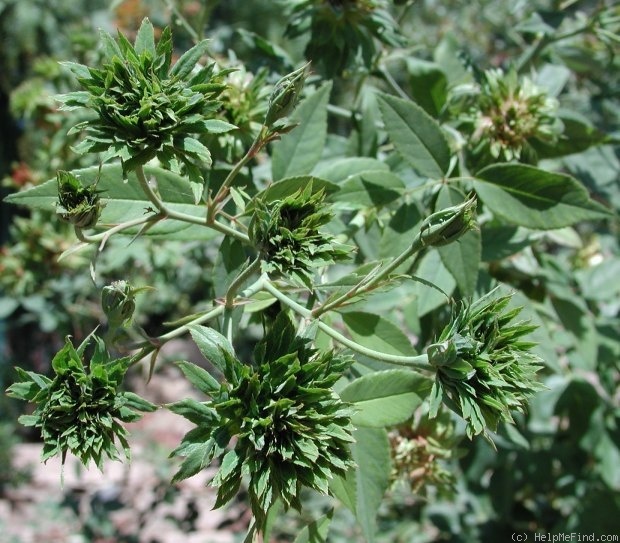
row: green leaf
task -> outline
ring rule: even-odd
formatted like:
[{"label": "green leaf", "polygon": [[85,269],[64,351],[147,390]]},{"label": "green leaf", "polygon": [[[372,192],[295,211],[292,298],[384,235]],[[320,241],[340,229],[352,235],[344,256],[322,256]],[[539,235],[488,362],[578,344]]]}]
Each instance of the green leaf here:
[{"label": "green leaf", "polygon": [[203,55],[207,54],[209,40],[203,40],[187,51],[182,55],[170,71],[170,77],[177,77],[180,79],[185,79],[192,71],[196,64]]},{"label": "green leaf", "polygon": [[[63,61],[58,64],[69,69],[76,77],[81,78],[90,79],[90,72],[88,67],[82,64],[69,61]],[[79,92],[78,96],[90,96],[88,92],[81,93],[83,92],[77,91]],[[66,95],[61,95],[62,97],[67,96],[71,96],[77,93],[70,93]],[[58,97],[59,101],[62,101],[61,97]]]},{"label": "green leaf", "polygon": [[174,483],[184,480],[196,474],[207,466],[211,462],[212,454],[215,444],[212,439],[208,439],[207,441],[191,445],[188,450],[186,447],[187,455],[180,467],[173,477],[171,482]]},{"label": "green leaf", "polygon": [[187,379],[200,390],[206,394],[210,395],[219,391],[220,386],[217,380],[208,372],[204,369],[192,363],[184,361],[177,361],[175,363],[181,370]]},{"label": "green leaf", "polygon": [[115,56],[121,57],[123,56],[116,40],[108,33],[100,29],[100,33],[99,40],[100,46],[103,51],[105,56],[110,60]]},{"label": "green leaf", "polygon": [[16,382],[9,386],[6,392],[9,397],[28,401],[32,401],[39,392],[47,387],[51,381],[45,376],[31,372],[27,372],[18,367],[15,367],[21,381]]},{"label": "green leaf", "polygon": [[349,312],[342,315],[343,321],[353,340],[365,347],[389,354],[402,355],[416,355],[415,351],[410,341],[404,333],[394,324],[383,317],[378,315],[364,312]]},{"label": "green leaf", "polygon": [[447,303],[448,299],[445,294],[451,295],[456,285],[456,281],[443,264],[437,251],[430,251],[423,256],[414,274],[422,280],[431,281],[435,288],[433,288],[421,282],[416,285],[415,289],[417,300],[416,308],[418,317],[421,317],[441,306]]},{"label": "green leaf", "polygon": [[350,177],[364,172],[377,171],[389,172],[390,169],[388,165],[374,158],[364,157],[345,157],[326,162],[319,163],[313,171],[313,174],[321,178],[326,179],[334,183],[341,183]]},{"label": "green leaf", "polygon": [[440,66],[435,63],[412,57],[407,59],[407,70],[409,75],[410,91],[415,102],[434,118],[438,117],[446,101],[448,85],[446,76]]},{"label": "green leaf", "polygon": [[421,375],[405,369],[390,370],[370,373],[355,380],[345,387],[340,394],[342,400],[351,403],[356,411],[351,420],[355,426],[383,427],[402,423],[412,416],[414,409],[419,406],[431,388],[431,381]]},{"label": "green leaf", "polygon": [[345,477],[337,476],[332,479],[329,483],[330,492],[344,505],[353,513],[355,514],[356,510],[356,471],[352,469],[347,472]]},{"label": "green leaf", "polygon": [[580,377],[573,377],[559,397],[554,408],[554,415],[566,417],[569,424],[567,433],[573,440],[577,441],[587,432],[592,421],[592,416],[595,411],[602,401],[593,385],[586,380]]},{"label": "green leaf", "polygon": [[573,112],[569,111],[560,111],[560,118],[564,127],[562,134],[558,141],[552,144],[534,140],[533,144],[539,159],[546,159],[564,156],[584,151],[592,146],[600,144],[606,140],[606,135],[590,124],[588,120]]},{"label": "green leaf", "polygon": [[202,354],[211,362],[224,372],[226,365],[226,361],[222,351],[225,351],[235,358],[234,350],[228,339],[214,329],[198,325],[188,326],[188,328],[192,337]]},{"label": "green leaf", "polygon": [[515,445],[519,448],[523,450],[530,450],[530,444],[528,440],[523,436],[513,424],[501,423],[500,430],[501,434],[505,436],[511,443]]},{"label": "green leaf", "polygon": [[201,403],[191,398],[186,398],[182,400],[169,405],[168,404],[168,409],[174,413],[182,416],[197,425],[201,425],[208,426],[218,418],[217,414],[214,409],[210,408],[203,403]]},{"label": "green leaf", "polygon": [[392,142],[400,154],[421,174],[433,179],[441,179],[448,172],[450,161],[450,150],[438,123],[427,114],[423,109],[412,102],[382,93],[379,97],[379,105],[386,129]]},{"label": "green leaf", "polygon": [[243,43],[248,46],[250,51],[260,51],[263,61],[267,58],[273,59],[278,65],[283,66],[290,67],[294,65],[294,61],[290,57],[287,50],[271,42],[254,32],[241,28],[235,28],[235,34],[238,34]]},{"label": "green leaf", "polygon": [[[444,265],[455,279],[460,292],[465,297],[473,297],[477,282],[482,251],[481,235],[479,230],[469,230],[455,242],[438,248],[441,259]],[[443,186],[437,197],[437,208],[442,209],[462,203],[465,199],[461,192],[449,186]]]},{"label": "green leaf", "polygon": [[522,227],[507,225],[501,225],[493,222],[482,224],[480,232],[481,233],[482,251],[481,258],[483,262],[497,261],[515,254],[523,249],[532,245],[540,234],[526,229]]},{"label": "green leaf", "polygon": [[232,474],[236,471],[238,471],[238,466],[241,464],[242,460],[239,456],[238,452],[234,449],[227,452],[222,459],[221,462],[218,474],[217,473],[216,480],[222,481],[228,478]]},{"label": "green leaf", "polygon": [[574,290],[566,286],[555,285],[551,288],[552,298],[552,303],[557,315],[565,330],[573,335],[574,350],[571,354],[571,366],[587,370],[595,372],[597,364],[597,355],[599,347],[599,341],[595,325],[594,317],[586,302],[582,298],[575,296]]},{"label": "green leaf", "polygon": [[500,164],[488,167],[477,173],[474,185],[479,196],[486,206],[495,214],[510,223],[536,229],[554,229],[575,224],[581,221],[607,218],[612,215],[604,206],[590,199],[586,190],[576,179],[567,175],[545,171],[531,166],[519,164]]},{"label": "green leaf", "polygon": [[301,101],[292,118],[295,121],[299,122],[299,126],[289,133],[283,136],[281,140],[273,145],[272,166],[272,175],[274,180],[279,180],[283,178],[309,174],[320,159],[327,136],[327,105],[332,84],[328,81],[313,94]]},{"label": "green leaf", "polygon": [[18,418],[18,422],[24,426],[27,427],[35,426],[39,421],[40,423],[40,417],[35,415],[20,415]]},{"label": "green leaf", "polygon": [[620,258],[616,257],[610,257],[597,265],[583,269],[578,269],[575,275],[580,285],[582,294],[586,299],[604,302],[614,297],[617,299],[620,294],[620,281],[617,280],[620,276]]},{"label": "green leaf", "polygon": [[357,466],[355,470],[356,490],[356,507],[355,512],[357,520],[362,529],[368,543],[373,543],[375,539],[377,513],[389,484],[391,469],[391,461],[388,437],[386,431],[382,429],[361,427],[355,431],[354,436],[356,442],[352,448],[353,458]]},{"label": "green leaf", "polygon": [[239,240],[226,236],[222,241],[217,254],[214,265],[212,274],[212,278],[214,289],[214,294],[216,298],[223,297],[226,293],[232,281],[238,276],[247,260],[247,256],[246,251],[243,245]]},{"label": "green leaf", "polygon": [[620,472],[617,468],[620,463],[620,450],[618,449],[617,442],[610,436],[609,432],[601,432],[596,434],[598,438],[595,444],[591,449],[596,459],[595,468],[602,480],[606,482],[607,486],[612,489],[617,493],[620,488]]},{"label": "green leaf", "polygon": [[443,392],[441,384],[439,380],[435,380],[432,386],[429,397],[429,417],[434,418],[436,417],[442,404],[443,398]]},{"label": "green leaf", "polygon": [[379,244],[379,255],[381,258],[396,257],[402,253],[410,247],[414,238],[414,228],[421,223],[423,218],[418,206],[415,202],[402,204],[391,217],[389,222],[383,230]]},{"label": "green leaf", "polygon": [[190,137],[185,137],[182,142],[181,148],[185,153],[202,161],[204,167],[210,167],[212,163],[212,160],[210,152],[207,147],[194,138]]},{"label": "green leaf", "polygon": [[139,55],[144,52],[150,53],[152,58],[155,58],[156,54],[154,35],[154,28],[148,18],[144,18],[142,22],[135,40],[135,44],[134,47],[137,54]]},{"label": "green leaf", "polygon": [[147,400],[132,392],[124,392],[123,395],[127,401],[125,405],[133,409],[140,411],[147,412],[151,412],[155,411],[159,408]]},{"label": "green leaf", "polygon": [[355,467],[347,472],[345,477],[336,477],[330,481],[330,491],[336,497],[348,508],[352,511],[363,531],[367,541],[371,543],[375,541],[376,521],[377,512],[389,484],[391,469],[391,460],[389,443],[387,433],[383,428],[358,428],[354,433],[355,443],[351,446]]},{"label": "green leaf", "polygon": [[610,203],[616,210],[620,209],[620,184],[618,180],[620,173],[620,160],[616,155],[616,148],[611,145],[602,145],[589,149],[585,152],[565,157],[562,161],[572,175],[582,182],[591,193],[595,194],[600,198]]},{"label": "green leaf", "polygon": [[216,134],[225,133],[238,128],[234,125],[229,123],[222,120],[216,119],[208,119],[204,121],[203,120],[202,125],[209,133]]},{"label": "green leaf", "polygon": [[350,177],[342,183],[340,190],[331,199],[335,202],[339,202],[339,207],[343,207],[349,209],[356,209],[370,207],[379,207],[384,206],[400,198],[405,189],[403,181],[395,174],[388,171],[367,171]]},{"label": "green leaf", "polygon": [[328,513],[322,516],[318,519],[303,527],[295,539],[293,543],[323,543],[327,541],[327,536],[333,515],[333,509],[330,509]]},{"label": "green leaf", "polygon": [[473,79],[472,71],[466,66],[462,59],[462,51],[463,43],[453,32],[446,32],[433,51],[433,60],[440,68],[446,76],[448,80],[448,87],[452,88],[465,83],[471,83]]},{"label": "green leaf", "polygon": [[11,297],[2,296],[0,299],[0,319],[5,319],[9,316],[19,307],[20,303],[19,301]]}]

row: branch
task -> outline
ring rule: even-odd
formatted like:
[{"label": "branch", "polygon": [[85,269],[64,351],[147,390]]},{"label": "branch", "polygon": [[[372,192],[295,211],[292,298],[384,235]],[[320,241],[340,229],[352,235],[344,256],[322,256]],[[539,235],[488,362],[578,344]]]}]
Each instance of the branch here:
[{"label": "branch", "polygon": [[380,360],[391,364],[426,371],[432,371],[432,367],[428,363],[428,358],[426,354],[414,356],[395,355],[374,350],[363,346],[350,339],[333,329],[332,327],[313,316],[312,312],[299,304],[282,292],[269,281],[266,275],[263,275],[263,288],[270,293],[285,305],[292,309],[301,316],[307,319],[316,321],[318,326],[321,330],[340,343],[354,351],[374,359]]}]

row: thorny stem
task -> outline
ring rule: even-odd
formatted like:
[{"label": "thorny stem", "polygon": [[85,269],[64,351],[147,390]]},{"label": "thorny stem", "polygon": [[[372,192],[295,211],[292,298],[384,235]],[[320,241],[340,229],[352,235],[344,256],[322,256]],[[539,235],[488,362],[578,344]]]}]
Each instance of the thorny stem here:
[{"label": "thorny stem", "polygon": [[[132,364],[135,364],[170,340],[181,336],[187,333],[190,326],[197,325],[207,322],[223,314],[226,307],[222,304],[215,307],[200,315],[188,322],[160,336],[146,340],[137,346],[142,349],[132,357]],[[241,293],[238,298],[249,298],[264,289],[264,279],[260,278]]]},{"label": "thorny stem", "polygon": [[207,212],[207,222],[210,223],[214,220],[216,214],[217,206],[226,198],[230,186],[243,167],[255,156],[262,147],[264,143],[264,136],[266,127],[263,125],[247,152],[237,163],[229,173],[220,187],[218,191],[211,201],[209,202]]},{"label": "thorny stem", "polygon": [[167,333],[157,337],[148,339],[137,346],[142,348],[132,357],[131,365],[135,364],[156,350],[162,347],[166,342],[183,335],[187,332],[190,326],[204,323],[220,315],[224,312],[224,306],[222,305],[216,307],[185,324]]},{"label": "thorny stem", "polygon": [[248,278],[260,268],[260,258],[256,256],[255,260],[250,263],[233,281],[230,285],[226,293],[225,302],[225,307],[230,310],[233,306],[235,297],[239,289]]},{"label": "thorny stem", "polygon": [[419,235],[410,247],[393,260],[382,270],[369,280],[366,277],[341,296],[330,302],[322,305],[316,308],[312,311],[312,316],[316,318],[321,315],[330,310],[338,307],[355,296],[363,294],[372,290],[382,282],[391,273],[412,256],[424,248],[424,246]]},{"label": "thorny stem", "polygon": [[232,344],[233,340],[233,310],[232,306],[230,307],[225,307],[222,326],[222,330],[224,334],[228,341]]},{"label": "thorny stem", "polygon": [[104,232],[98,234],[92,235],[85,234],[81,228],[75,226],[76,235],[80,241],[87,243],[95,243],[104,242],[112,235],[127,229],[144,224],[153,223],[163,219],[163,215],[157,214],[159,215],[141,217],[120,223]]},{"label": "thorny stem", "polygon": [[243,230],[247,232],[248,228],[246,225],[239,221],[238,222],[237,216],[233,216],[221,210],[220,210],[219,214],[231,223],[235,224],[236,225]]},{"label": "thorny stem", "polygon": [[243,233],[238,231],[231,227],[215,220],[208,221],[202,218],[173,210],[167,207],[164,203],[151,187],[144,173],[142,166],[138,166],[135,171],[138,180],[142,189],[149,200],[161,214],[163,218],[168,218],[199,225],[209,227],[247,243],[249,242],[248,236]]},{"label": "thorny stem", "polygon": [[245,234],[223,223],[216,221],[214,221],[209,224],[200,223],[207,226],[222,233],[229,235],[247,244],[250,242],[249,237]]},{"label": "thorny stem", "polygon": [[381,67],[379,71],[384,78],[387,83],[391,86],[398,96],[406,100],[410,100],[410,99],[406,92],[403,90],[390,73],[386,67]]},{"label": "thorny stem", "polygon": [[334,339],[352,350],[368,357],[386,362],[395,365],[425,371],[434,371],[428,362],[428,356],[425,354],[415,356],[395,355],[378,351],[364,347],[341,334],[322,321],[318,321],[318,328]]},{"label": "thorny stem", "polygon": [[550,45],[558,42],[589,31],[595,26],[596,16],[590,18],[590,20],[584,25],[576,29],[560,34],[554,36],[545,34],[540,37],[524,54],[516,63],[516,71],[521,72],[528,67],[539,54]]},{"label": "thorny stem", "polygon": [[354,351],[374,359],[380,360],[391,364],[415,369],[425,371],[432,371],[432,367],[428,363],[428,358],[426,354],[415,356],[394,355],[367,348],[348,338],[314,316],[311,311],[302,306],[290,298],[269,281],[266,275],[263,275],[263,288],[269,292],[281,302],[293,310],[301,316],[307,319],[316,321],[319,328],[328,335],[343,345]]}]

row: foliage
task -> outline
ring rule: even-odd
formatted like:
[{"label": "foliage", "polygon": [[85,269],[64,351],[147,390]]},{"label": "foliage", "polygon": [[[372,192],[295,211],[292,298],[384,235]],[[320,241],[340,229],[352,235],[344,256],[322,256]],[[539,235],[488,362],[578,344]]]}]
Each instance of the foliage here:
[{"label": "foliage", "polygon": [[101,206],[99,202],[99,196],[94,185],[86,187],[82,187],[79,179],[69,172],[63,171],[59,171],[57,175],[58,185],[58,204],[57,211],[61,218],[81,228],[90,228],[97,224],[101,211]]},{"label": "foliage", "polygon": [[388,7],[388,2],[384,0],[304,0],[296,3],[286,33],[293,38],[309,32],[310,36],[305,52],[306,57],[322,68],[327,77],[338,75],[361,59],[363,64],[369,69],[377,53],[375,39],[392,46],[402,45],[405,41],[399,34]]},{"label": "foliage", "polygon": [[[34,224],[54,224],[53,210],[71,221],[75,236],[63,228],[45,261],[62,257],[54,272],[76,279],[88,260],[102,307],[95,312],[106,327],[76,349],[69,339],[53,359],[52,378],[21,369],[10,394],[37,404],[34,414],[21,420],[41,429],[46,454],[74,452],[85,461],[117,456],[115,440],[125,447],[126,407],[154,408],[119,388],[126,370],[146,357],[156,372],[163,344],[189,333],[213,370],[178,361],[183,374],[207,399],[185,399],[165,407],[196,424],[173,453],[183,458],[175,482],[217,464],[218,507],[246,488],[253,520],[246,540],[268,539],[280,509],[309,509],[310,517],[296,540],[367,541],[490,540],[509,534],[612,530],[618,511],[618,382],[620,292],[617,287],[619,189],[617,71],[618,7],[607,3],[468,3],[356,1],[281,1],[277,10],[268,2],[171,2],[175,42],[184,44],[175,65],[172,32],[156,14],[159,0],[150,1],[153,16],[115,38],[103,32],[101,50],[67,64],[76,78],[52,77],[64,108],[52,113],[73,135],[60,138],[61,160],[25,177],[50,179],[6,198],[31,210],[4,265],[1,282],[9,316],[31,295],[46,296],[47,280],[23,282],[35,266]],[[167,295],[160,319],[153,319],[146,306]],[[131,271],[147,262],[148,283]],[[230,31],[233,11],[247,28]],[[73,312],[69,304],[57,304],[54,313]],[[197,278],[185,292],[181,275]],[[50,118],[44,106],[29,113]],[[74,143],[82,156],[69,155]],[[359,527],[350,532],[351,514]]]}]

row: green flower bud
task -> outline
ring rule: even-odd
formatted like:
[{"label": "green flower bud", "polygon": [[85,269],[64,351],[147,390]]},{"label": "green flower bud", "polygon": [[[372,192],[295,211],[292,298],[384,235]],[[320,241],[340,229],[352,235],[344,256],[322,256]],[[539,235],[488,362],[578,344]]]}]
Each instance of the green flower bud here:
[{"label": "green flower bud", "polygon": [[132,318],[135,308],[135,295],[137,291],[127,281],[121,280],[112,283],[102,289],[101,302],[103,310],[109,321],[110,327],[118,327],[127,325]]},{"label": "green flower bud", "polygon": [[273,125],[277,120],[290,115],[298,103],[305,80],[308,74],[307,69],[310,63],[306,63],[305,65],[280,79],[276,84],[270,97],[268,111],[266,117],[265,124],[269,126]]},{"label": "green flower bud", "polygon": [[62,219],[71,223],[80,228],[90,228],[95,226],[100,215],[103,206],[99,200],[98,192],[93,185],[84,187],[79,179],[71,173],[66,171],[57,171],[58,192],[57,213]]},{"label": "green flower bud", "polygon": [[457,240],[468,231],[476,227],[475,213],[476,209],[476,201],[475,197],[471,197],[463,203],[444,209],[433,214],[426,218],[422,225],[418,238],[421,242],[423,246],[433,246],[437,247],[449,244]]}]

